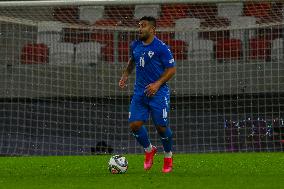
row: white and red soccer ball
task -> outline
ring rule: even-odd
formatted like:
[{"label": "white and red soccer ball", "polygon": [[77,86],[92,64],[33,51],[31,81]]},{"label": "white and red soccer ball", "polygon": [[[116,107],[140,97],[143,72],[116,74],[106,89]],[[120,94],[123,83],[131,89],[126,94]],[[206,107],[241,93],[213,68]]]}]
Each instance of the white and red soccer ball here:
[{"label": "white and red soccer ball", "polygon": [[109,171],[113,174],[118,174],[125,173],[127,171],[128,167],[128,163],[127,159],[123,156],[119,155],[115,155],[111,157],[109,161],[108,166]]}]

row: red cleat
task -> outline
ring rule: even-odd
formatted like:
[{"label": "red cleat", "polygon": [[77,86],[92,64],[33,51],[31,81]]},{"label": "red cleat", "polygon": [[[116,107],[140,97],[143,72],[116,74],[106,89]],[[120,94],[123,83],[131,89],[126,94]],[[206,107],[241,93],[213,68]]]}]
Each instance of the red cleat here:
[{"label": "red cleat", "polygon": [[164,163],[163,167],[162,172],[167,173],[171,172],[172,170],[173,162],[173,158],[172,157],[170,158],[164,158]]},{"label": "red cleat", "polygon": [[157,148],[154,146],[152,146],[152,151],[150,152],[145,152],[145,158],[144,165],[144,169],[147,170],[151,169],[151,168],[153,164],[154,157],[157,151]]}]

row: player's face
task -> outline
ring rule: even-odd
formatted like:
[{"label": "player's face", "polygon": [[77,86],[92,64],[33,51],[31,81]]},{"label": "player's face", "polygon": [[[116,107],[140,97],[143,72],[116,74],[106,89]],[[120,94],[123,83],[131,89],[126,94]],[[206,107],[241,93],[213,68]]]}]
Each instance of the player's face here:
[{"label": "player's face", "polygon": [[154,29],[153,26],[148,22],[150,21],[148,21],[143,20],[139,22],[139,39],[142,41],[146,41],[152,34],[153,36],[154,31],[153,33]]}]

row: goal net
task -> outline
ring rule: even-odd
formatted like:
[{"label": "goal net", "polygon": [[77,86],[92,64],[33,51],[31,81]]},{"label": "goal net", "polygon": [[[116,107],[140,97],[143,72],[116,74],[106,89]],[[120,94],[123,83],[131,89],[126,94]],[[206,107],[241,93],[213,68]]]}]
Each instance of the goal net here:
[{"label": "goal net", "polygon": [[[157,36],[169,46],[177,63],[177,74],[169,83],[171,90],[171,110],[169,114],[170,126],[173,130],[174,148],[175,153],[210,152],[260,151],[283,151],[284,141],[284,96],[283,9],[283,1],[211,1],[180,0],[177,4],[170,1],[129,1],[123,0],[111,3],[107,1],[60,1],[10,1],[0,2],[0,131],[0,155],[83,155],[107,153],[143,153],[142,149],[131,134],[128,124],[128,110],[133,88],[135,73],[131,76],[127,90],[119,90],[118,83],[123,69],[126,65],[129,57],[129,44],[137,38],[137,23],[142,16],[154,16],[157,20]],[[152,142],[162,151],[160,140],[150,119],[146,124]]]}]

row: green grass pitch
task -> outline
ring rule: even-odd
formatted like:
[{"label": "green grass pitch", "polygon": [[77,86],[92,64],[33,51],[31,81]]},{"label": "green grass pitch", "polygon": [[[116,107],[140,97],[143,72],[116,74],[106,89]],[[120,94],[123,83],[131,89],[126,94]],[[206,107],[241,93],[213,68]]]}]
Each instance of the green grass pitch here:
[{"label": "green grass pitch", "polygon": [[174,171],[168,175],[161,172],[163,157],[162,155],[157,155],[152,169],[149,171],[143,171],[143,155],[134,155],[126,154],[129,164],[129,168],[126,174],[114,175],[109,173],[107,166],[110,155],[86,156],[63,156],[41,157],[0,157],[0,188],[7,189],[17,188],[30,189],[43,189],[50,188],[55,189],[59,188],[70,189],[75,188],[82,189],[86,188],[105,189],[121,189],[144,189],[151,188],[168,189],[182,188],[180,189],[195,188],[226,188],[230,189],[239,188],[243,189],[248,188],[254,188],[277,189],[284,188],[284,153],[212,153],[208,154],[176,154],[174,157]]}]

